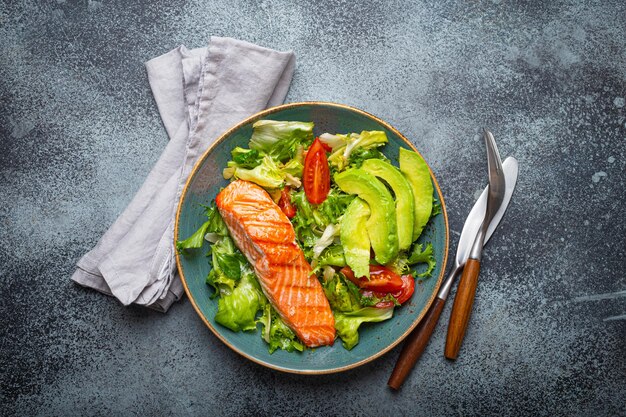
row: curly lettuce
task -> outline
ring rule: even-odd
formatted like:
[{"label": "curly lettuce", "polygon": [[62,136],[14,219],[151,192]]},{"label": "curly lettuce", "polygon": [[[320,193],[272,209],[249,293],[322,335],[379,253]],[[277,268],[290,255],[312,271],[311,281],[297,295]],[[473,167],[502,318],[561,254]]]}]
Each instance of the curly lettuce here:
[{"label": "curly lettuce", "polygon": [[318,205],[311,204],[307,199],[304,191],[300,191],[292,194],[292,203],[296,206],[298,214],[296,216],[295,227],[311,227],[321,234],[329,224],[337,224],[349,204],[356,196],[344,193],[332,187],[325,201]]},{"label": "curly lettuce", "polygon": [[358,148],[353,151],[348,159],[348,164],[350,167],[359,168],[362,166],[364,161],[370,159],[380,159],[384,161],[389,162],[389,160],[382,152],[375,148],[369,149],[362,148]]},{"label": "curly lettuce", "polygon": [[189,249],[196,249],[201,247],[204,241],[205,235],[210,224],[210,220],[208,220],[200,226],[191,236],[184,240],[180,240],[176,242],[176,248],[179,253],[183,253]]},{"label": "curly lettuce", "polygon": [[409,252],[400,254],[388,267],[398,274],[402,275],[410,272],[411,267],[421,264],[426,264],[426,268],[423,272],[415,273],[415,277],[422,278],[430,277],[436,265],[436,260],[434,256],[432,243],[427,243],[426,245],[415,243]]},{"label": "curly lettuce", "polygon": [[347,167],[352,153],[358,149],[368,150],[382,146],[389,141],[384,131],[363,131],[359,134],[352,133],[347,135],[338,134],[334,135],[327,133],[321,135],[319,140],[331,147],[331,154],[328,158],[329,163],[339,171],[341,171]]},{"label": "curly lettuce", "polygon": [[263,325],[262,333],[262,337],[269,346],[269,353],[271,354],[279,348],[288,352],[298,351],[302,352],[304,350],[304,346],[297,338],[295,334],[284,322],[272,306],[269,303],[265,305],[263,315],[256,321]]},{"label": "curly lettuce", "polygon": [[264,188],[268,188],[273,189],[282,187],[284,185],[285,175],[281,170],[277,163],[273,159],[268,156],[264,156],[260,164],[251,169],[247,169],[236,165],[225,168],[223,172],[224,179],[232,178],[246,180],[254,183]]},{"label": "curly lettuce", "polygon": [[431,218],[432,218],[442,213],[442,209],[441,202],[438,200],[434,198],[433,199],[433,206],[431,212]]},{"label": "curly lettuce", "polygon": [[343,246],[340,244],[333,244],[322,251],[322,252],[317,260],[317,268],[320,268],[324,266],[331,266],[342,267],[346,266],[346,263]]},{"label": "curly lettuce", "polygon": [[306,258],[310,261],[314,258],[321,256],[322,251],[334,242],[339,229],[337,225],[350,202],[354,199],[355,195],[348,195],[332,187],[325,201],[318,205],[310,204],[303,190],[292,194],[292,202],[296,208],[296,215],[291,220],[293,226],[299,241],[303,248]]},{"label": "curly lettuce", "polygon": [[207,277],[206,283],[212,286],[215,290],[214,297],[220,294],[227,294],[233,291],[237,282],[239,281],[242,275],[242,270],[248,266],[247,261],[241,253],[235,246],[230,237],[223,237],[211,246],[210,256],[212,268]]},{"label": "curly lettuce", "polygon": [[333,273],[322,283],[322,287],[331,307],[334,312],[348,312],[360,309],[362,306],[359,301],[358,295],[349,287],[347,281],[339,274]]},{"label": "curly lettuce", "polygon": [[230,167],[234,166],[247,169],[251,169],[261,164],[264,155],[256,149],[246,149],[239,147],[235,147],[231,152],[232,160],[227,163],[227,166]]},{"label": "curly lettuce", "polygon": [[394,307],[383,308],[365,307],[357,310],[346,312],[335,312],[335,325],[338,335],[342,340],[342,345],[349,350],[353,348],[359,341],[359,336],[358,331],[361,324],[367,322],[380,322],[393,318]]},{"label": "curly lettuce", "polygon": [[407,261],[409,265],[416,265],[422,263],[427,264],[427,269],[421,273],[417,273],[416,276],[422,278],[430,276],[436,265],[436,261],[434,256],[432,243],[428,243],[423,249],[423,244],[415,244],[412,249]]},{"label": "curly lettuce", "polygon": [[313,141],[313,122],[308,122],[286,121],[264,120],[259,120],[253,124],[253,133],[249,145],[251,149],[259,151],[269,156],[274,160],[283,162],[293,158],[295,156],[299,146],[308,145]]},{"label": "curly lettuce", "polygon": [[220,237],[227,236],[229,233],[227,227],[219,213],[216,206],[213,204],[210,206],[205,206],[205,215],[207,216],[208,220],[199,227],[191,236],[184,240],[180,240],[176,242],[176,248],[179,253],[185,253],[190,249],[196,249],[201,248],[207,234],[213,235],[216,239]]},{"label": "curly lettuce", "polygon": [[330,246],[339,235],[340,231],[340,226],[337,224],[328,224],[324,230],[320,238],[318,239],[313,247],[313,258],[317,259],[326,248]]}]

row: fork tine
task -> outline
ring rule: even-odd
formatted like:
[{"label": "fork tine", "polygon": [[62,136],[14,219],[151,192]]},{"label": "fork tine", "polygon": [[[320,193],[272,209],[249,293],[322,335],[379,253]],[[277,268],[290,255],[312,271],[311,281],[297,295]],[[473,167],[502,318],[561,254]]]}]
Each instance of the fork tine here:
[{"label": "fork tine", "polygon": [[488,168],[490,173],[494,168],[498,174],[502,172],[502,163],[494,136],[488,129],[484,129],[484,140],[487,148],[488,160]]}]

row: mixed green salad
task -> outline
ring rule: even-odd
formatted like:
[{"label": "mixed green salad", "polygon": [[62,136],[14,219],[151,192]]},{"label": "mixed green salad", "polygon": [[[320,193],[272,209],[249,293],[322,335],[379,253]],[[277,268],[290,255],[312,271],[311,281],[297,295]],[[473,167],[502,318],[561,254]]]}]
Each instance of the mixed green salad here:
[{"label": "mixed green salad", "polygon": [[[359,341],[358,329],[362,323],[383,321],[393,318],[394,309],[410,299],[414,291],[416,278],[429,278],[436,264],[431,243],[421,244],[416,242],[431,218],[442,212],[439,203],[433,199],[433,188],[428,167],[419,154],[403,148],[399,149],[398,168],[379,150],[389,141],[384,131],[363,131],[359,133],[337,134],[325,133],[314,139],[312,122],[261,120],[255,123],[248,148],[236,147],[231,151],[232,158],[222,172],[225,179],[250,181],[264,188],[292,222],[300,246],[320,282],[334,314],[336,331],[346,349],[352,349]],[[177,243],[178,252],[193,257],[206,240],[211,244],[208,255],[212,269],[205,280],[214,290],[218,305],[215,321],[233,331],[255,331],[260,324],[262,338],[268,343],[270,354],[279,348],[290,352],[301,351],[305,348],[267,300],[252,268],[234,243],[216,207],[212,205],[205,207],[206,221],[192,236]]]}]

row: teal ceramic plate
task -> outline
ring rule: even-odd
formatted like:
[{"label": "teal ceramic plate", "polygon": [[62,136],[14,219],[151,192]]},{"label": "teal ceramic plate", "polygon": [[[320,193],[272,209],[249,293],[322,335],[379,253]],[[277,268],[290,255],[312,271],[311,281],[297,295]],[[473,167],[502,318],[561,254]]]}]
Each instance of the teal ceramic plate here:
[{"label": "teal ceramic plate", "polygon": [[[287,372],[306,374],[320,374],[338,372],[354,368],[377,358],[401,342],[420,321],[431,304],[441,283],[446,265],[448,245],[448,226],[444,200],[435,178],[431,171],[435,196],[442,204],[442,214],[434,217],[419,240],[432,242],[437,263],[432,277],[417,282],[415,293],[410,301],[396,310],[392,319],[381,323],[365,324],[359,329],[360,342],[350,351],[343,348],[339,339],[332,347],[323,347],[301,353],[278,350],[271,355],[268,351],[268,345],[261,339],[260,331],[236,333],[216,323],[214,319],[218,301],[210,299],[212,291],[204,282],[210,268],[205,255],[177,256],[177,264],[186,292],[196,311],[212,332],[228,346],[245,357],[264,366]],[[408,140],[389,124],[363,111],[343,105],[319,102],[289,103],[263,111],[243,121],[224,134],[209,148],[196,165],[187,182],[177,211],[175,233],[176,241],[188,237],[205,221],[202,205],[209,205],[220,189],[228,184],[221,173],[230,157],[230,151],[237,146],[247,147],[252,131],[252,124],[259,119],[267,119],[315,122],[315,135],[327,132],[338,133],[359,132],[363,130],[384,130],[390,142],[381,150],[397,167],[398,147],[415,149]]]}]

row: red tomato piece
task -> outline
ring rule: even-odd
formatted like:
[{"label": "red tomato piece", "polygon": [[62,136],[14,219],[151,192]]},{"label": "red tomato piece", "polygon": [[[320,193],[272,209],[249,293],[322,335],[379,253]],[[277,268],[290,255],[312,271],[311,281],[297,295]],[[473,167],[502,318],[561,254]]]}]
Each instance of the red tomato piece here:
[{"label": "red tomato piece", "polygon": [[281,190],[281,196],[279,200],[278,205],[285,215],[289,218],[293,218],[296,214],[296,208],[291,201],[291,197],[290,188],[287,186]]},{"label": "red tomato piece", "polygon": [[413,294],[415,290],[415,280],[412,275],[408,274],[406,275],[402,275],[401,277],[403,284],[402,289],[397,293],[393,294],[397,301],[401,304],[403,304],[410,299]]},{"label": "red tomato piece", "polygon": [[321,141],[320,142],[322,146],[326,152],[331,152],[332,150],[332,148],[327,144]]},{"label": "red tomato piece", "polygon": [[[372,289],[366,289],[360,286],[361,280],[367,280],[367,278],[361,278],[359,279],[355,278],[353,271],[348,267],[344,267],[340,271],[351,281],[361,288],[361,294],[366,297],[370,297],[374,296],[380,298],[382,298],[389,294],[390,294],[396,299],[398,303],[403,304],[410,299],[414,292],[415,288],[415,281],[412,275],[408,274],[400,276],[402,284],[401,288],[396,291],[380,291]],[[393,301],[387,300],[385,301],[381,301],[373,306],[377,308],[387,308],[395,305]],[[385,267],[371,266],[371,268],[383,268]],[[392,271],[386,270],[392,273]]]},{"label": "red tomato piece", "polygon": [[345,277],[354,282],[355,278],[354,273],[349,266],[346,266],[342,268],[341,267],[340,271]]},{"label": "red tomato piece", "polygon": [[304,165],[302,180],[305,194],[309,202],[313,204],[321,204],[326,198],[330,190],[330,171],[325,149],[319,138],[316,138],[307,152]]},{"label": "red tomato piece", "polygon": [[[403,283],[402,288],[398,291],[391,294],[396,300],[399,304],[403,304],[410,299],[414,292],[415,288],[415,281],[412,275],[407,274],[400,277]],[[386,308],[395,304],[391,301],[381,301],[374,306],[380,308]],[[382,298],[388,294],[377,292],[372,293],[377,297]]]},{"label": "red tomato piece", "polygon": [[364,277],[356,278],[352,270],[347,266],[341,269],[341,271],[346,277],[360,288],[380,293],[394,293],[401,290],[403,286],[403,282],[400,276],[384,266],[370,265],[370,278]]}]

